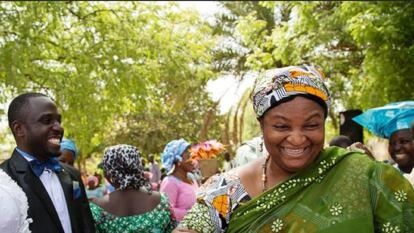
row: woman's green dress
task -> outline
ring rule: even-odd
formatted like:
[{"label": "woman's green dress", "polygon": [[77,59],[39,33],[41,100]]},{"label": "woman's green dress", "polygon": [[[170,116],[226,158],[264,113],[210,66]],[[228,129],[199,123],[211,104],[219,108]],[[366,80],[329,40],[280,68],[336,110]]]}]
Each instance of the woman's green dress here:
[{"label": "woman's green dress", "polygon": [[400,175],[399,171],[387,164],[371,160],[364,154],[350,151],[336,147],[331,147],[322,151],[320,155],[312,165],[264,193],[253,199],[249,197],[236,173],[232,171],[226,174],[212,178],[201,190],[199,194],[197,203],[185,217],[180,226],[202,232],[245,232],[328,233],[403,232],[414,233],[414,190],[410,183]]},{"label": "woman's green dress", "polygon": [[176,225],[176,221],[173,220],[168,199],[165,195],[161,195],[161,200],[157,207],[151,211],[143,214],[130,216],[120,217],[115,216],[107,212],[97,205],[91,202],[90,205],[91,210],[96,226],[96,232],[103,233],[168,233],[172,231]]}]

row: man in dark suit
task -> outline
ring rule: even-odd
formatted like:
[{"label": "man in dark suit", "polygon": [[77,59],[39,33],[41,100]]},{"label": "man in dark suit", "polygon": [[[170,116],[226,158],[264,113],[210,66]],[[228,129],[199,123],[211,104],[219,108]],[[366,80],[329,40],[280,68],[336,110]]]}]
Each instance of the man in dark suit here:
[{"label": "man in dark suit", "polygon": [[93,220],[79,171],[67,165],[58,162],[57,158],[60,153],[60,144],[64,131],[61,125],[61,116],[54,102],[45,95],[38,93],[27,93],[18,96],[11,102],[8,112],[8,121],[17,145],[10,159],[6,160],[0,167],[23,189],[28,199],[29,208],[28,215],[33,221],[30,225],[30,230],[34,233],[82,233],[95,232]]}]

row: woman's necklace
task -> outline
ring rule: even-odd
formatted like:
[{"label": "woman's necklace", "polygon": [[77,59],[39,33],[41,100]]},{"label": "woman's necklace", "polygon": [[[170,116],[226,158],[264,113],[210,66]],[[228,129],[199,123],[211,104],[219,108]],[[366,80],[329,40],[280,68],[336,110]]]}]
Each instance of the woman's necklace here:
[{"label": "woman's necklace", "polygon": [[267,189],[267,173],[266,175],[267,169],[267,163],[270,157],[270,155],[268,155],[265,160],[265,161],[262,165],[262,177],[263,191],[261,192],[265,192]]}]

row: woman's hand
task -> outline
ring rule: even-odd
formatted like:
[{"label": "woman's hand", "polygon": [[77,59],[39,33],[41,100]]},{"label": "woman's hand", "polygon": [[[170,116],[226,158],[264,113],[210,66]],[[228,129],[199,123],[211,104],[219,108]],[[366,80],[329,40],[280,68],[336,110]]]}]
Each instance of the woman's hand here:
[{"label": "woman's hand", "polygon": [[361,152],[367,154],[371,159],[375,160],[375,158],[372,153],[367,146],[366,147],[363,143],[359,142],[356,142],[354,143],[350,146],[346,149],[348,149],[352,151],[356,151],[361,150]]}]

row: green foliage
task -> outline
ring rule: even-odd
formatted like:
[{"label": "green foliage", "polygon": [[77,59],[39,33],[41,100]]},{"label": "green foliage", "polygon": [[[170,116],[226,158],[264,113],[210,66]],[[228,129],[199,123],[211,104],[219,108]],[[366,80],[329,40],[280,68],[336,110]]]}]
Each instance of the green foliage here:
[{"label": "green foliage", "polygon": [[[203,89],[206,82],[217,75],[211,71],[211,53],[209,48],[214,46],[214,39],[208,26],[194,12],[179,10],[173,2],[162,6],[153,3],[131,2],[116,3],[98,2],[2,2],[0,8],[0,83],[10,89],[12,95],[26,91],[40,91],[51,95],[56,101],[63,113],[63,122],[66,136],[75,140],[79,147],[83,158],[89,157],[92,153],[102,151],[104,146],[116,143],[130,143],[151,152],[162,151],[161,145],[177,137],[189,137],[194,140],[201,124],[194,124],[193,119],[205,115],[211,102]],[[218,124],[213,124],[210,132],[217,132]],[[10,95],[0,94],[2,99],[11,99]],[[174,125],[173,120],[181,120]],[[195,110],[195,114],[186,114]],[[167,130],[173,132],[164,135]]]},{"label": "green foliage", "polygon": [[[263,8],[252,8],[255,2],[231,3],[223,4],[234,18],[233,34],[239,36],[239,45],[250,51],[237,60],[245,61],[244,66],[238,66],[245,70],[259,70],[305,63],[313,63],[321,66],[327,77],[327,81],[333,97],[333,103],[330,113],[333,125],[337,130],[337,110],[357,108],[365,109],[382,105],[389,102],[414,99],[414,83],[411,78],[414,71],[414,25],[411,21],[414,17],[414,2],[335,2],[263,2],[257,3]],[[251,12],[241,12],[237,9],[250,8]],[[263,17],[263,15],[271,15],[274,17]],[[244,70],[238,70],[240,74]]]},{"label": "green foliage", "polygon": [[183,137],[195,143],[201,138],[210,139],[222,139],[233,147],[242,141],[257,135],[258,127],[257,122],[246,97],[234,107],[229,116],[217,116],[217,103],[213,103],[205,91],[206,82],[222,74],[234,74],[238,79],[249,78],[247,72],[304,63],[314,63],[320,65],[325,72],[333,98],[329,135],[337,129],[337,110],[341,109],[374,107],[390,102],[414,98],[412,75],[414,71],[414,23],[414,3],[408,2],[237,2],[225,1],[220,3],[226,10],[216,14],[216,22],[212,25],[206,25],[195,12],[179,10],[176,3],[157,4],[141,2],[0,2],[0,103],[7,102],[16,94],[28,91],[40,91],[53,97],[62,111],[66,136],[75,140],[81,150],[81,159],[99,155],[105,146],[117,143],[127,143],[137,145],[145,153],[160,153],[169,140]]}]

